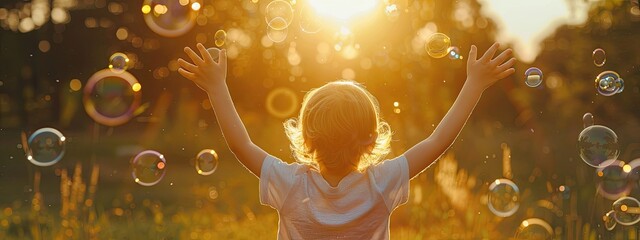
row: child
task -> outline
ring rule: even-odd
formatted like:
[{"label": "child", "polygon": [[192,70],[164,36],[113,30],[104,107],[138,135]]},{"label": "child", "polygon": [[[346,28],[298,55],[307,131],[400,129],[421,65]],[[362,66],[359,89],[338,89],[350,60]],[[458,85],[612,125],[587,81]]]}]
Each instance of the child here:
[{"label": "child", "polygon": [[513,65],[516,59],[510,57],[512,50],[508,49],[493,59],[499,46],[496,42],[478,60],[476,46],[471,47],[467,64],[467,79],[458,97],[449,111],[431,135],[395,159],[379,161],[388,153],[391,135],[388,125],[380,119],[379,109],[375,98],[361,86],[353,82],[341,81],[331,82],[306,94],[298,118],[287,120],[284,125],[286,133],[291,141],[291,148],[298,163],[288,164],[270,155],[252,142],[235,109],[226,84],[227,61],[225,49],[219,53],[219,59],[216,63],[201,43],[197,45],[200,56],[187,46],[184,50],[195,64],[179,59],[179,73],[207,92],[222,131],[230,149],[244,166],[259,178],[260,202],[275,208],[279,214],[279,224],[278,239],[389,239],[389,218],[392,211],[407,201],[409,193],[409,180],[433,163],[455,140],[485,89],[497,81],[514,73]]}]

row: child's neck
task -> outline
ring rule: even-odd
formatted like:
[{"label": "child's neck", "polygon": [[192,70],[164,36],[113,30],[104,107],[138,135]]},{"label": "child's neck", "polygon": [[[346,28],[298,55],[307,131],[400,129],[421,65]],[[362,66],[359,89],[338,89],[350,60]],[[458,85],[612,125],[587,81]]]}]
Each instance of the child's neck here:
[{"label": "child's neck", "polygon": [[333,187],[337,187],[341,180],[346,176],[352,172],[356,170],[355,169],[347,167],[339,168],[335,168],[329,169],[324,166],[320,163],[320,173],[325,180],[329,185]]}]

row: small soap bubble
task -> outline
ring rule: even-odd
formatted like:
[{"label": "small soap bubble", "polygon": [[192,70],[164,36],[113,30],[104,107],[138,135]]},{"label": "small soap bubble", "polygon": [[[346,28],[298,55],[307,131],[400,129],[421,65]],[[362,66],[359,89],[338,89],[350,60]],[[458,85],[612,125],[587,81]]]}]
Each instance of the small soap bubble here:
[{"label": "small soap bubble", "polygon": [[156,151],[151,150],[147,150],[141,152],[135,156],[132,162],[132,176],[135,182],[143,186],[152,186],[156,184],[161,181],[165,174],[166,165],[166,161],[163,155]]},{"label": "small soap bubble", "polygon": [[62,133],[56,129],[52,128],[41,128],[32,133],[28,139],[27,158],[28,161],[37,166],[45,167],[46,166],[50,166],[61,160],[65,152],[66,139]]},{"label": "small soap bubble", "polygon": [[583,128],[585,128],[594,125],[594,118],[592,114],[590,113],[585,113],[583,116]]},{"label": "small soap bubble", "polygon": [[512,215],[518,210],[519,206],[520,199],[520,194],[518,186],[510,180],[506,179],[495,179],[489,187],[488,204],[489,210],[497,216],[502,217],[507,217]]},{"label": "small soap bubble", "polygon": [[529,87],[537,87],[542,83],[543,79],[543,74],[541,70],[535,67],[531,67],[525,71],[525,84]]},{"label": "small soap bubble", "polygon": [[464,58],[460,55],[460,51],[458,47],[452,46],[453,47],[449,47],[448,51],[448,55],[449,59],[455,60],[462,59]]},{"label": "small soap bubble", "polygon": [[126,71],[128,68],[130,60],[129,59],[127,55],[119,52],[117,52],[110,56],[108,68],[115,72],[119,72]]},{"label": "small soap bubble", "polygon": [[[271,2],[266,6],[265,11],[265,20],[269,27],[275,30],[283,30],[287,28],[293,20],[294,14],[293,9],[291,5],[288,1],[280,0],[276,0]],[[279,21],[272,21],[277,18],[279,18],[284,21],[277,20]]]},{"label": "small soap bubble", "polygon": [[604,50],[600,48],[598,48],[593,51],[592,55],[594,63],[597,67],[601,67],[605,64],[606,60],[606,54]]},{"label": "small soap bubble", "polygon": [[[270,24],[267,30],[267,36],[272,42],[276,43],[280,43],[284,41],[287,37],[288,33],[288,27],[285,27],[288,25],[284,19],[280,17],[274,17],[270,22]],[[270,26],[275,26],[278,28],[274,28]],[[281,28],[280,26],[285,26]]]},{"label": "small soap bubble", "polygon": [[614,131],[607,127],[599,125],[594,125],[586,128],[578,135],[578,142],[579,154],[582,160],[587,164],[593,167],[603,167],[614,162],[606,160],[616,160],[619,155],[618,138]]},{"label": "small soap bubble", "polygon": [[226,41],[226,39],[227,33],[223,30],[217,30],[214,36],[215,44],[218,47],[220,47],[224,45]]},{"label": "small soap bubble", "polygon": [[598,93],[604,96],[611,96],[622,92],[624,88],[624,80],[620,77],[618,73],[613,71],[604,71],[597,76],[595,80],[595,86]]},{"label": "small soap bubble", "polygon": [[520,240],[551,240],[553,236],[553,230],[550,224],[543,220],[538,218],[530,218],[523,221],[518,228],[516,232],[515,239]]},{"label": "small soap bubble", "polygon": [[141,101],[141,86],[135,77],[127,71],[116,72],[105,69],[92,74],[84,88],[83,99],[85,110],[92,119],[101,124],[109,126],[117,126],[125,123],[132,118]]},{"label": "small soap bubble", "polygon": [[209,175],[214,173],[217,168],[218,162],[218,156],[216,152],[214,150],[210,149],[204,149],[197,154],[195,162],[195,165],[197,173],[201,175]]},{"label": "small soap bubble", "polygon": [[630,226],[640,222],[640,202],[635,198],[627,196],[628,197],[623,197],[615,201],[612,205],[612,210],[615,212],[614,217],[617,223],[626,226]]},{"label": "small soap bubble", "polygon": [[219,58],[219,55],[221,50],[218,48],[212,47],[207,49],[208,53],[211,55],[212,59],[216,62],[218,62]]},{"label": "small soap bubble", "polygon": [[425,49],[430,56],[436,58],[441,58],[447,55],[448,53],[449,47],[451,47],[451,42],[450,38],[446,35],[442,33],[436,33],[432,35],[431,35],[427,41],[425,45]]},{"label": "small soap bubble", "polygon": [[631,190],[627,177],[630,169],[625,170],[623,167],[625,166],[624,162],[617,160],[608,160],[600,164],[606,167],[597,168],[596,172],[598,185],[597,186],[597,192],[602,196],[606,198],[611,200],[615,200],[619,198],[628,194]]},{"label": "small soap bubble", "polygon": [[617,223],[615,219],[615,211],[613,210],[608,211],[603,217],[603,221],[607,230],[611,231],[616,227]]}]

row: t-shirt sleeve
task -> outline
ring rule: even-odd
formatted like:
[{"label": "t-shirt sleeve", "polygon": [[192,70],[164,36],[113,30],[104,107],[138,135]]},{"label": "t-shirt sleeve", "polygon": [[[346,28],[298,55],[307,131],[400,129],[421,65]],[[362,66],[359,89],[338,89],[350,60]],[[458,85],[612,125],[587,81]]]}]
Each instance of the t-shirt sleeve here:
[{"label": "t-shirt sleeve", "polygon": [[289,164],[268,154],[262,164],[259,182],[259,195],[261,204],[270,206],[278,210],[280,210],[289,192],[294,185],[297,178],[296,173],[300,165],[298,164]]},{"label": "t-shirt sleeve", "polygon": [[402,155],[394,159],[384,161],[374,166],[372,170],[377,188],[389,210],[392,211],[399,206],[407,202],[409,194],[409,173],[407,160],[405,156]]}]

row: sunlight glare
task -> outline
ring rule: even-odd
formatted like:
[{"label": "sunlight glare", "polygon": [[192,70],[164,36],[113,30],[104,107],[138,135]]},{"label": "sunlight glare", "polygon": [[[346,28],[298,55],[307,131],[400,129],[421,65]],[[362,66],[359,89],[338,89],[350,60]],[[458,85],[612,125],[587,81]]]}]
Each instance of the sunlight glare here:
[{"label": "sunlight glare", "polygon": [[318,12],[318,14],[334,18],[341,20],[348,20],[357,15],[373,10],[377,5],[379,1],[373,0],[352,0],[348,1],[336,0],[309,0],[309,4]]}]

